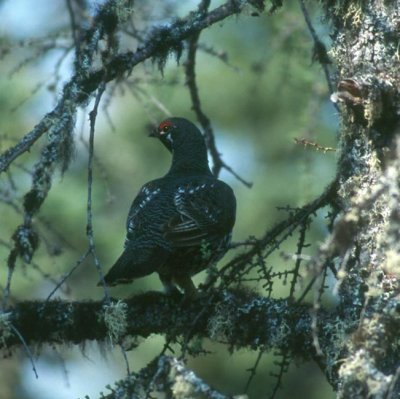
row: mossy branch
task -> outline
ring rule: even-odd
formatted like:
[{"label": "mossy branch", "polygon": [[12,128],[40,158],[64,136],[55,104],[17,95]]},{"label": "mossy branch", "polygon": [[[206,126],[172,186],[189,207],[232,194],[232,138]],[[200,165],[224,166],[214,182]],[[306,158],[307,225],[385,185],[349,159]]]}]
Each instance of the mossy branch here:
[{"label": "mossy branch", "polygon": [[[8,312],[7,322],[19,331],[28,345],[54,344],[78,344],[88,340],[104,341],[111,335],[116,338],[114,331],[118,331],[118,340],[128,336],[147,337],[151,334],[164,334],[170,337],[180,337],[190,331],[192,336],[206,337],[217,341],[226,343],[232,347],[248,347],[255,350],[261,348],[265,350],[277,348],[289,351],[292,355],[307,359],[314,357],[311,330],[311,319],[308,306],[288,304],[287,300],[265,298],[242,291],[212,292],[212,301],[207,301],[211,294],[201,294],[190,302],[179,296],[170,296],[157,292],[151,292],[135,296],[125,300],[124,311],[120,326],[113,326],[110,332],[110,319],[114,323],[119,323],[118,317],[110,317],[110,309],[101,301],[86,301],[68,302],[60,300],[48,301],[30,301],[20,302]],[[4,349],[22,345],[17,335],[1,332],[0,348]],[[334,315],[321,312],[320,319],[322,325],[334,320]],[[329,345],[326,329],[322,330],[320,339],[324,348]],[[204,312],[205,303],[207,303],[208,311]]]},{"label": "mossy branch", "polygon": [[201,379],[191,370],[187,368],[184,362],[173,357],[161,356],[152,361],[138,373],[134,373],[115,383],[114,387],[109,386],[105,387],[112,392],[106,395],[102,394],[101,399],[139,398],[146,397],[155,397],[153,395],[162,394],[168,397],[176,399],[248,399],[248,395],[226,395],[214,389]]}]

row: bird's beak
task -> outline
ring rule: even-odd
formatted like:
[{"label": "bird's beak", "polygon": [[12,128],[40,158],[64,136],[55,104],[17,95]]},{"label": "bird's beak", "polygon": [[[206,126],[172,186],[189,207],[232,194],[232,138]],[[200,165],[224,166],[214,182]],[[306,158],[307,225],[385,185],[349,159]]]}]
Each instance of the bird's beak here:
[{"label": "bird's beak", "polygon": [[152,130],[151,128],[148,137],[149,135],[149,137],[160,138],[160,136],[158,130],[156,128],[152,128]]},{"label": "bird's beak", "polygon": [[159,130],[156,128],[151,128],[149,131],[149,137],[158,138],[169,151],[172,152],[172,147],[171,142],[167,139],[165,135],[160,134]]}]

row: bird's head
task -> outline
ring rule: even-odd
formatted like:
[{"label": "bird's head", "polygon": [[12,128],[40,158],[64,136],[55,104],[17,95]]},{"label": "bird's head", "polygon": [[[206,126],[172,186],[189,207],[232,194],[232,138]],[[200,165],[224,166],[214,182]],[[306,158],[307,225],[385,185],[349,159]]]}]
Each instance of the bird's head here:
[{"label": "bird's head", "polygon": [[195,125],[186,119],[177,117],[171,117],[161,122],[157,128],[153,130],[150,136],[159,138],[166,148],[171,152],[180,148],[184,149],[187,146],[194,147],[198,146],[205,147],[204,137]]}]

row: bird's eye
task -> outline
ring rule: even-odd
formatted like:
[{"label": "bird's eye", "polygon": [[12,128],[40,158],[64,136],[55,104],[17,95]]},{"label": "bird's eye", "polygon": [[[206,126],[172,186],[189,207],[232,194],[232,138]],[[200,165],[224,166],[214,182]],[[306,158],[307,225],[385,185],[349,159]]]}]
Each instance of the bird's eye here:
[{"label": "bird's eye", "polygon": [[160,134],[164,134],[169,132],[174,125],[173,125],[171,121],[168,120],[163,122],[159,125],[159,130]]}]

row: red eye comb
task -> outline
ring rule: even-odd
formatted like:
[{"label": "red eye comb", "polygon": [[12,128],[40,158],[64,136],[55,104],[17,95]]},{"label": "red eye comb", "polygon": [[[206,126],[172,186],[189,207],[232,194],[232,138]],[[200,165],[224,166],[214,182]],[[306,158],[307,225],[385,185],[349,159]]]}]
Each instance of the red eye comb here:
[{"label": "red eye comb", "polygon": [[161,130],[161,131],[166,127],[172,127],[173,125],[171,121],[170,120],[166,120],[166,121],[161,122],[159,126],[159,130]]}]

